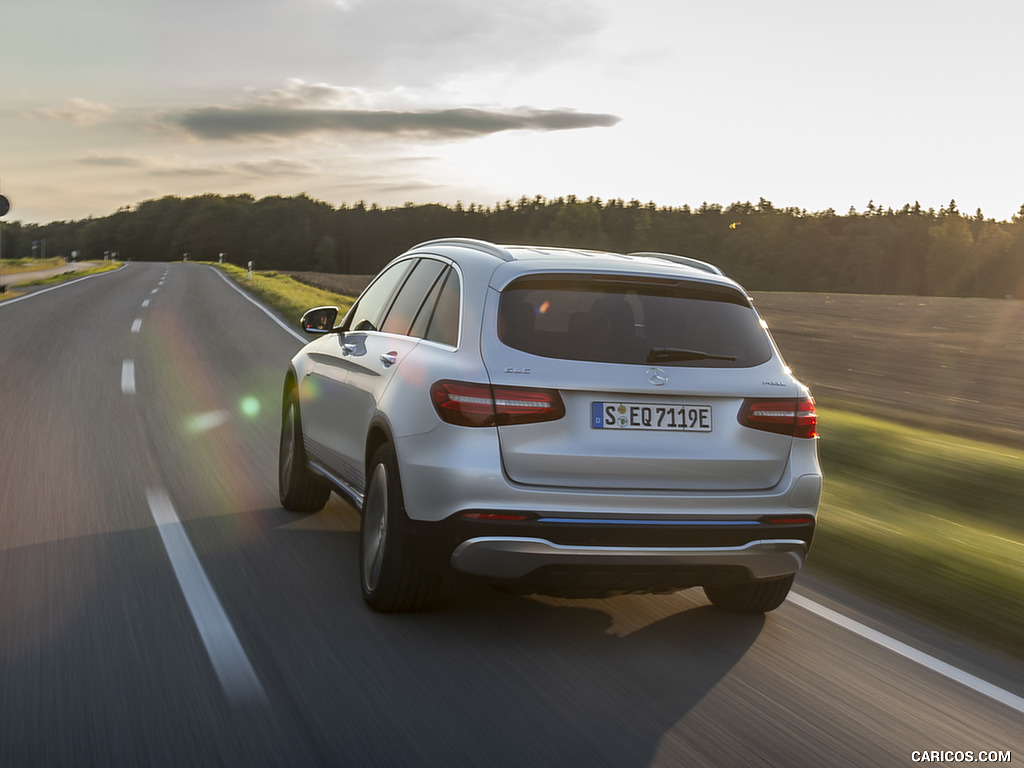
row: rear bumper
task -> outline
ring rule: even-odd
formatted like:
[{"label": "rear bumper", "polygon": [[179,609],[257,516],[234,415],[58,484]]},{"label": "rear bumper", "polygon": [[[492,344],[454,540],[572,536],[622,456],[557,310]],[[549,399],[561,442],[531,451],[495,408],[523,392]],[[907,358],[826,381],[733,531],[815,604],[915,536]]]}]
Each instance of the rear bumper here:
[{"label": "rear bumper", "polygon": [[537,538],[481,537],[465,541],[452,552],[451,564],[454,569],[466,574],[502,581],[518,581],[540,571],[562,568],[584,572],[588,569],[603,569],[638,572],[646,569],[683,571],[690,569],[695,574],[704,571],[735,574],[730,580],[737,580],[736,574],[745,570],[747,579],[772,579],[786,577],[802,568],[807,552],[807,543],[793,539],[758,540],[739,546],[717,547],[627,547],[564,545]]},{"label": "rear bumper", "polygon": [[695,586],[726,585],[783,578],[801,569],[814,537],[815,518],[807,513],[779,520],[768,517],[742,519],[617,519],[557,518],[538,514],[519,521],[471,519],[479,513],[471,510],[436,524],[407,520],[406,543],[420,564],[439,572],[452,571],[481,579],[516,592],[581,597],[634,592],[671,592]]}]

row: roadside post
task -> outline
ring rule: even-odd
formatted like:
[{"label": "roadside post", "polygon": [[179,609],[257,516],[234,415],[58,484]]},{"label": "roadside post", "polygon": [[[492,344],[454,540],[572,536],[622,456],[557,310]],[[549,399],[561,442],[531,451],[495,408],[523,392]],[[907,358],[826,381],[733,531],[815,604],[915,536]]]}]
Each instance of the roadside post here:
[{"label": "roadside post", "polygon": [[[6,285],[2,281],[2,269],[3,247],[3,237],[2,222],[0,222],[0,293],[6,292]],[[9,212],[11,205],[9,199],[1,194],[0,195],[0,219]]]}]

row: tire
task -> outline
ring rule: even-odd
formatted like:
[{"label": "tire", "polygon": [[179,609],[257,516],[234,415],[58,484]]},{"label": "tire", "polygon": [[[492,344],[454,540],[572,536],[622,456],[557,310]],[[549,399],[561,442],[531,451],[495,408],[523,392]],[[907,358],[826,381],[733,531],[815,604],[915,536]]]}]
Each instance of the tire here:
[{"label": "tire", "polygon": [[369,479],[363,506],[359,556],[361,588],[364,600],[369,607],[378,612],[410,612],[426,610],[433,604],[441,584],[441,575],[422,568],[413,560],[406,548],[404,526],[406,518],[400,480],[393,446],[385,443],[376,451],[370,465]]},{"label": "tire", "polygon": [[281,504],[286,510],[297,512],[313,512],[321,510],[329,499],[331,490],[309,469],[303,443],[299,406],[296,389],[292,388],[288,393],[284,403],[279,451],[279,496]]},{"label": "tire", "polygon": [[791,575],[782,579],[775,580],[755,581],[737,585],[719,586],[704,586],[703,591],[714,606],[731,612],[748,613],[763,613],[776,609],[785,601],[793,584],[795,575]]}]

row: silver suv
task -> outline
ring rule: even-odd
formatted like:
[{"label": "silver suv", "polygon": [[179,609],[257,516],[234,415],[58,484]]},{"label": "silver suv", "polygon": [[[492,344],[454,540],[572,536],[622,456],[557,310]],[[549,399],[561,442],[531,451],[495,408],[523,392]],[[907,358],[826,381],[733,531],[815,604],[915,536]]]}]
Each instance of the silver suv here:
[{"label": "silver suv", "polygon": [[317,336],[294,357],[284,383],[279,472],[281,504],[290,511],[319,511],[335,490],[361,511],[360,569],[363,597],[378,611],[421,611],[434,601],[444,573],[456,571],[517,592],[583,597],[628,592],[671,592],[700,585],[713,604],[732,611],[770,611],[783,602],[812,542],[821,488],[814,403],[805,387],[793,377],[744,290],[712,265],[667,253],[620,254],[447,239],[422,243],[395,259],[368,286],[339,324],[337,307],[312,308],[301,321],[304,330]]}]

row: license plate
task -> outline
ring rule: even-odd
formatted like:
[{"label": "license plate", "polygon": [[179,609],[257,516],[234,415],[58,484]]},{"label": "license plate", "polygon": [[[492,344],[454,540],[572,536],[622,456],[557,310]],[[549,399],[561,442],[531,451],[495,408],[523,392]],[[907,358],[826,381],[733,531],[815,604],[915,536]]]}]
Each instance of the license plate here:
[{"label": "license plate", "polygon": [[592,402],[592,412],[591,427],[595,429],[618,429],[652,431],[712,432],[712,408],[707,405],[679,405],[619,402]]}]

